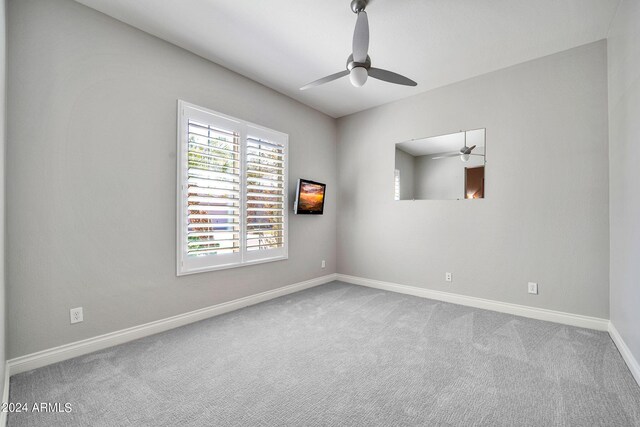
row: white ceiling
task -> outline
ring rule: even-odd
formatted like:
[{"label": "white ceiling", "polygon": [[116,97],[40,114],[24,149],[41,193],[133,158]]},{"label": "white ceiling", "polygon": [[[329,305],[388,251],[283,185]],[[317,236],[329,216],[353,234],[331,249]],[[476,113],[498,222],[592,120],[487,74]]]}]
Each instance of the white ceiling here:
[{"label": "white ceiling", "polygon": [[309,82],[344,69],[347,57],[351,52],[351,41],[356,18],[349,8],[350,0],[134,0],[76,0],[90,7],[197,54],[300,101],[333,117],[339,117],[502,68],[605,38],[619,0],[371,0],[367,9],[371,30],[370,51],[373,66],[397,72],[419,82],[416,88],[394,85],[371,79],[361,88],[351,87],[348,77],[304,92],[298,88]]},{"label": "white ceiling", "polygon": [[[458,152],[465,144],[465,132],[459,132],[455,133],[412,140],[396,144],[396,148],[413,156],[420,156],[444,153]],[[484,154],[485,136],[485,129],[466,130],[466,146],[470,146],[477,145],[473,152],[476,154]]]}]

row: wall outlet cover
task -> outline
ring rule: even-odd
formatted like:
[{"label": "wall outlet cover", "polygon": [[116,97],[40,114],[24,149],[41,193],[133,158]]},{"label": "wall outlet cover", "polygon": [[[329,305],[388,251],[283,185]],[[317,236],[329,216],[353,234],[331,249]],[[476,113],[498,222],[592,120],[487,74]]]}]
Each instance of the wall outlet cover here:
[{"label": "wall outlet cover", "polygon": [[528,293],[537,295],[538,293],[538,284],[533,282],[529,282],[528,285]]},{"label": "wall outlet cover", "polygon": [[83,321],[83,311],[82,307],[77,307],[79,308],[74,308],[70,310],[70,320],[71,324],[78,323]]},{"label": "wall outlet cover", "polygon": [[445,280],[448,282],[452,282],[452,273],[448,272],[445,275]]}]

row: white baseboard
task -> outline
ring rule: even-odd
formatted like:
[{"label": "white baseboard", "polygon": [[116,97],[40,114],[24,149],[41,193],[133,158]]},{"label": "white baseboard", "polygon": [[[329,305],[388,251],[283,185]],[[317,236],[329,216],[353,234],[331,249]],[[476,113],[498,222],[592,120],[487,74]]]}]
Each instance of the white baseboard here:
[{"label": "white baseboard", "polygon": [[38,368],[134,340],[236,310],[336,280],[336,274],[331,274],[253,295],[171,317],[118,331],[71,343],[19,357],[7,361],[7,379],[12,375]]},{"label": "white baseboard", "polygon": [[609,327],[608,331],[612,339],[630,370],[638,385],[640,385],[640,364],[633,355],[623,339],[615,327],[612,322],[609,322]]},{"label": "white baseboard", "polygon": [[363,286],[400,293],[436,300],[467,306],[495,311],[541,320],[564,324],[608,332],[609,320],[605,319],[574,314],[551,310],[514,304],[445,292],[432,290],[411,286],[346,275],[338,273],[337,280]]},{"label": "white baseboard", "polygon": [[[7,403],[9,400],[9,382],[10,376],[9,371],[8,362],[5,362],[4,371],[4,378],[2,378],[3,386],[2,399],[0,403]],[[0,411],[0,426],[5,427],[7,423],[7,412]]]}]

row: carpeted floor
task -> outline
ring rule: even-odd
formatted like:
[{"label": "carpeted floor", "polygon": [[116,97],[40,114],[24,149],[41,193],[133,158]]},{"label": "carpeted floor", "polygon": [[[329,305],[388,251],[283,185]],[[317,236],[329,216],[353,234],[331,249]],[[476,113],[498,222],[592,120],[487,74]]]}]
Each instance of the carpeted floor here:
[{"label": "carpeted floor", "polygon": [[468,426],[627,426],[640,425],[640,390],[608,334],[335,282],[167,332],[11,377],[10,402],[69,402],[73,408],[71,413],[35,413],[9,414],[9,426],[278,426],[409,425]]}]

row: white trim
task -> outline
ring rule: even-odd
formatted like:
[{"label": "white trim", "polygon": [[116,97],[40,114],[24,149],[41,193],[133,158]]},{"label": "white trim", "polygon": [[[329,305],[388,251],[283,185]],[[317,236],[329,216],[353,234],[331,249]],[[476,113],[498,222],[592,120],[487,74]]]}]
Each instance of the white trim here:
[{"label": "white trim", "polygon": [[7,362],[7,373],[5,377],[45,366],[134,340],[229,312],[323,284],[336,280],[336,274],[327,275],[227,302],[137,326],[79,341],[12,359]]},{"label": "white trim", "polygon": [[623,339],[611,321],[609,325],[608,331],[611,338],[614,343],[618,349],[623,358],[636,381],[640,386],[640,364],[635,358],[628,347]]},{"label": "white trim", "polygon": [[[4,371],[3,386],[2,399],[0,403],[9,403],[9,388],[10,380],[9,367],[8,362],[5,362]],[[7,423],[7,416],[8,412],[0,411],[0,426],[5,427]]]},{"label": "white trim", "polygon": [[609,321],[605,319],[545,309],[514,304],[451,293],[426,289],[417,287],[346,275],[338,274],[337,280],[353,284],[400,293],[446,302],[505,313],[536,319],[603,331],[607,331],[609,327]]}]

